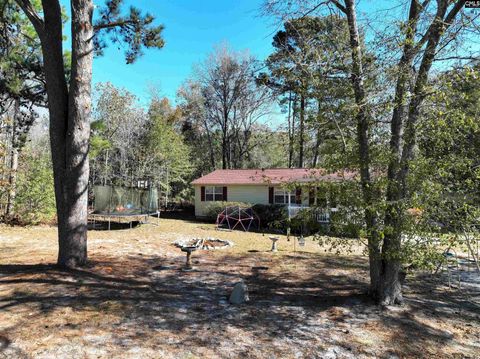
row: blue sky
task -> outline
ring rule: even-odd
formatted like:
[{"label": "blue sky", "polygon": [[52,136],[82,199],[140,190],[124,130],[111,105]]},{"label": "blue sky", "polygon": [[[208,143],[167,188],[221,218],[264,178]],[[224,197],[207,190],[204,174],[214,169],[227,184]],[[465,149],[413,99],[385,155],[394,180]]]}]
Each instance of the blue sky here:
[{"label": "blue sky", "polygon": [[[123,49],[111,44],[102,57],[95,58],[93,70],[93,83],[109,81],[117,86],[123,87],[136,95],[143,104],[147,104],[151,86],[160,90],[160,94],[174,100],[177,89],[191,74],[193,65],[203,61],[217,44],[227,43],[234,51],[247,50],[262,61],[272,52],[272,37],[278,29],[272,19],[260,16],[262,0],[125,0],[125,9],[132,5],[155,16],[157,24],[162,24],[166,27],[163,33],[166,44],[161,50],[145,50],[145,54],[133,64],[125,65]],[[385,0],[363,0],[359,9],[368,11],[376,7]],[[60,0],[69,16],[69,0]],[[104,5],[104,0],[96,0],[95,3],[100,6]],[[69,38],[69,22],[64,33]],[[64,45],[69,49],[70,43],[68,39]]]},{"label": "blue sky", "polygon": [[[177,89],[191,74],[193,65],[203,61],[217,44],[226,43],[235,51],[248,49],[251,54],[263,61],[272,51],[271,41],[274,33],[278,30],[271,19],[260,16],[260,10],[263,0],[125,0],[125,9],[132,5],[154,15],[157,23],[166,26],[163,33],[166,44],[161,50],[145,50],[145,54],[133,64],[125,65],[123,50],[111,44],[105,51],[104,56],[94,59],[93,83],[110,81],[117,86],[125,88],[137,96],[145,106],[149,98],[149,88],[154,87],[160,90],[160,94],[174,100]],[[406,15],[405,7],[397,5],[402,1],[374,0],[361,0],[359,4],[359,20],[361,21],[365,13],[369,13],[379,27],[393,22]],[[60,0],[69,15],[69,0]],[[105,0],[95,0],[96,4],[102,6]],[[69,36],[69,24],[67,24],[64,34]],[[66,48],[71,44],[67,39]]]},{"label": "blue sky", "polygon": [[271,41],[275,28],[268,19],[259,17],[259,10],[263,0],[177,0],[173,1],[137,0],[135,6],[154,15],[157,22],[165,25],[164,36],[167,45],[161,50],[146,50],[144,56],[131,65],[126,65],[123,56],[123,50],[111,45],[105,52],[104,56],[94,59],[93,83],[111,81],[114,85],[124,87],[139,97],[144,105],[148,100],[150,86],[160,88],[160,93],[174,100],[177,89],[190,74],[194,64],[203,61],[216,45],[226,41],[235,50],[249,49],[252,54],[263,60],[271,51]]}]

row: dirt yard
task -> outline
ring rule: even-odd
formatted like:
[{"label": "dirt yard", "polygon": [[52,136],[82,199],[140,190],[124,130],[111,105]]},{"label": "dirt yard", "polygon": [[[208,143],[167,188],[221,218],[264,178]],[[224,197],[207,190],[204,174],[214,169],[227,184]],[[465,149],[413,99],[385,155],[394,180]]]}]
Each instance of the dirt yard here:
[{"label": "dirt yard", "polygon": [[[45,227],[22,228],[0,227],[0,358],[325,358],[480,358],[480,293],[473,288],[449,289],[444,279],[421,275],[408,277],[405,289],[406,306],[384,310],[371,303],[365,293],[368,285],[367,260],[358,253],[338,255],[328,253],[310,238],[304,247],[294,249],[294,242],[282,237],[278,243],[279,253],[269,252],[270,242],[267,235],[238,232],[215,231],[213,225],[161,218],[159,226],[145,225],[130,229],[106,231],[96,230],[89,233],[89,266],[83,270],[61,271],[55,267],[57,245],[55,228]],[[192,256],[195,270],[190,272],[181,271],[186,255],[172,245],[172,241],[193,237],[214,237],[235,242],[235,246],[224,250],[194,252]],[[228,305],[227,297],[234,284],[242,279],[248,285],[251,302],[238,306]]]}]

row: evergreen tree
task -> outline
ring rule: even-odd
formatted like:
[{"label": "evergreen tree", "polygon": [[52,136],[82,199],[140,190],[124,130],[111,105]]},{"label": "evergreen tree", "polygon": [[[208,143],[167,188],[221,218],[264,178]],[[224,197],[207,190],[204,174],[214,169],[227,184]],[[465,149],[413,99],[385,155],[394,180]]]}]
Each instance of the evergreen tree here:
[{"label": "evergreen tree", "polygon": [[71,42],[72,46],[70,66],[71,76],[67,80],[63,46],[62,12],[59,0],[43,0],[40,12],[30,0],[15,0],[32,24],[41,43],[50,122],[50,140],[52,148],[52,155],[58,223],[59,245],[58,265],[72,267],[86,264],[87,257],[87,211],[89,170],[88,157],[90,130],[92,64],[94,51],[101,51],[112,38],[116,41],[122,41],[128,45],[125,56],[127,63],[132,63],[141,54],[144,47],[161,48],[164,44],[161,34],[163,27],[153,25],[154,18],[150,14],[144,15],[137,9],[132,7],[127,15],[123,15],[121,8],[123,0],[108,0],[105,7],[100,10],[99,19],[95,24],[93,20],[94,5],[92,0],[71,0]]}]

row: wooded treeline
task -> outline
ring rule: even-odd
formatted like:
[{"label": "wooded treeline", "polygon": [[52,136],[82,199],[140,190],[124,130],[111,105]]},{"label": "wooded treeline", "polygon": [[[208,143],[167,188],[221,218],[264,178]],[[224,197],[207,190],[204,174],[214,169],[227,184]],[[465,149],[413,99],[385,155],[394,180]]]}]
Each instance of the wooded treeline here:
[{"label": "wooded treeline", "polygon": [[[195,65],[191,75],[178,90],[176,104],[154,93],[147,109],[140,105],[135,95],[109,84],[98,84],[95,90],[90,143],[90,184],[107,184],[132,185],[139,179],[152,179],[164,194],[183,199],[191,199],[190,180],[217,168],[320,167],[332,169],[356,169],[358,161],[355,92],[351,85],[353,67],[348,19],[335,12],[317,15],[304,15],[299,8],[291,8],[290,16],[283,17],[283,28],[272,37],[273,52],[264,62],[252,57],[247,51],[237,52],[223,44],[214,49],[208,57]],[[45,80],[41,68],[40,46],[31,24],[15,8],[14,3],[5,1],[3,16],[1,77],[2,105],[2,210],[7,216],[13,210],[19,154],[24,146],[27,133],[37,116],[35,110],[45,105]],[[365,43],[363,34],[359,33],[359,46],[363,53],[364,86],[372,95],[368,110],[373,114],[371,134],[375,136],[374,151],[379,156],[369,156],[373,167],[380,169],[387,165],[386,161],[390,122],[387,117],[392,109],[389,95],[394,88],[397,65],[381,58],[382,51],[391,44]],[[445,87],[432,88],[430,99]],[[270,2],[269,12],[277,14],[274,2]],[[476,71],[473,65],[465,67],[465,71]]]}]

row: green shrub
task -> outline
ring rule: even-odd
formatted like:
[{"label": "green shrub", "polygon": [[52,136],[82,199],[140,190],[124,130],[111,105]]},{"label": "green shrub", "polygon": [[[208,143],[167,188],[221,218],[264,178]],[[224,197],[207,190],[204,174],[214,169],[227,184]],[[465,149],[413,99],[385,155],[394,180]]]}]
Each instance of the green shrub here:
[{"label": "green shrub", "polygon": [[358,238],[361,236],[362,228],[362,215],[351,210],[345,209],[338,212],[332,213],[331,221],[332,223],[332,235],[339,237],[354,238]]},{"label": "green shrub", "polygon": [[26,151],[22,155],[20,161],[21,165],[18,172],[17,189],[17,194],[15,200],[15,214],[20,223],[27,224],[50,223],[55,220],[56,210],[52,167],[49,154],[33,154]]},{"label": "green shrub", "polygon": [[260,227],[267,230],[277,230],[285,233],[289,227],[292,235],[302,235],[306,236],[316,234],[339,237],[358,238],[362,229],[361,225],[355,224],[359,222],[353,220],[352,215],[345,211],[340,211],[331,213],[331,221],[327,224],[317,222],[315,212],[319,209],[315,208],[307,208],[303,209],[294,217],[289,220],[287,206],[276,204],[259,204],[251,205],[247,203],[237,202],[210,202],[206,208],[206,216],[209,221],[215,221],[218,214],[222,212],[226,207],[231,206],[252,207],[253,211],[257,214],[260,220]]},{"label": "green shrub", "polygon": [[206,218],[208,221],[212,221],[212,222],[216,221],[218,214],[222,212],[226,207],[235,206],[239,206],[244,208],[248,208],[252,207],[252,205],[248,203],[242,202],[231,202],[216,201],[212,202],[209,202],[205,208]]},{"label": "green shrub", "polygon": [[259,217],[260,221],[260,227],[267,229],[271,229],[286,230],[288,223],[288,212],[286,206],[282,205],[276,205],[272,204],[268,205],[260,204],[255,204],[252,208]]},{"label": "green shrub", "polygon": [[296,234],[311,235],[316,234],[336,237],[355,238],[359,238],[362,227],[359,221],[355,221],[352,215],[345,210],[330,213],[330,223],[319,223],[316,219],[315,211],[319,209],[313,208],[309,208],[300,211],[295,217],[291,219],[291,233]]},{"label": "green shrub", "polygon": [[292,234],[308,236],[309,235],[318,233],[322,233],[328,230],[328,224],[324,224],[320,223],[316,220],[315,208],[307,208],[301,210],[296,216],[291,219],[290,224]]}]

